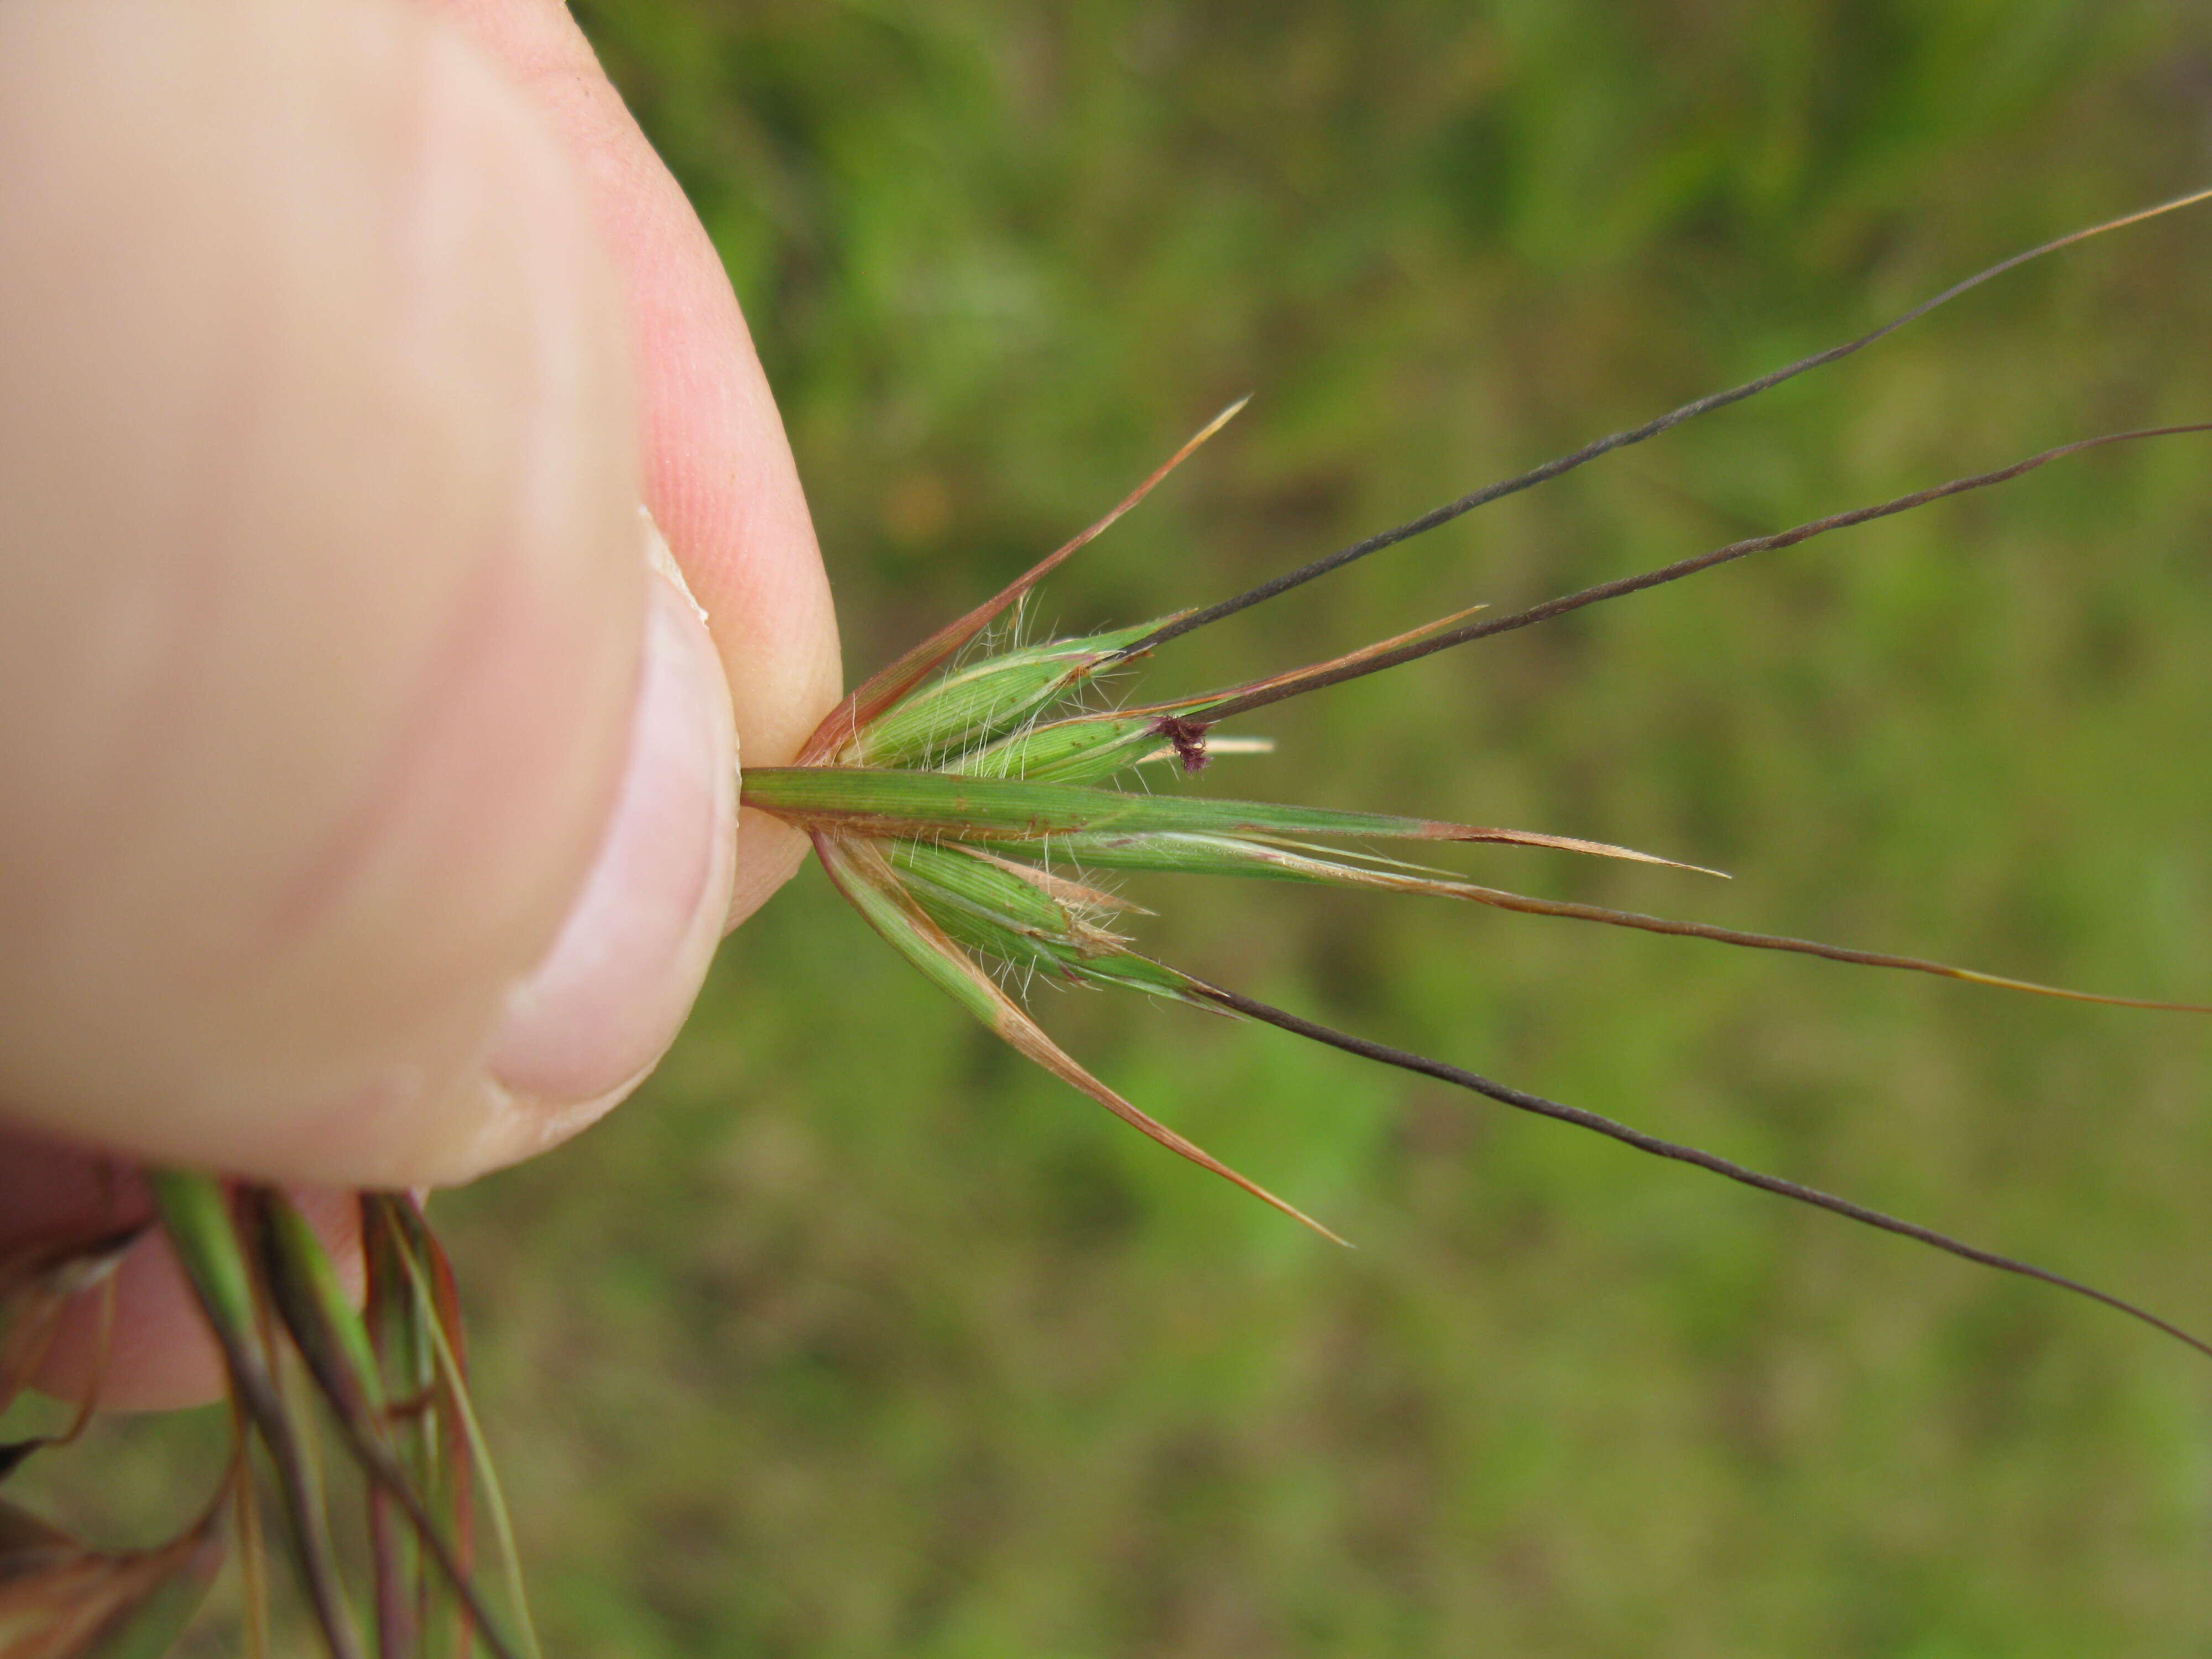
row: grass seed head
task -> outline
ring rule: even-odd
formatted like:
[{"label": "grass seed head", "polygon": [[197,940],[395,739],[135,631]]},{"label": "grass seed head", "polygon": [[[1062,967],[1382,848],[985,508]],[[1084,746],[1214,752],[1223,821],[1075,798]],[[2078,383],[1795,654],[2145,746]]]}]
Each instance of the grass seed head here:
[{"label": "grass seed head", "polygon": [[747,772],[744,799],[810,832],[836,885],[893,946],[1018,1048],[1155,1138],[1294,1214],[1297,1212],[1132,1108],[1057,1048],[991,977],[987,964],[1021,981],[1119,985],[1254,1018],[1722,1175],[2112,1305],[2211,1354],[2197,1339],[2105,1292],[1850,1203],[1443,1065],[1322,1027],[1148,959],[1092,905],[1045,878],[1051,858],[1130,870],[1233,875],[1382,889],[1944,977],[2050,997],[2199,1012],[2212,1007],[2073,991],[1911,957],[1522,896],[1372,856],[1359,844],[1370,838],[1510,842],[1665,864],[1674,861],[1575,837],[1262,803],[1141,793],[1103,787],[1145,762],[1172,757],[1186,779],[1206,770],[1217,725],[1271,703],[1768,551],[2008,481],[2069,457],[2110,445],[2211,431],[2205,422],[2105,434],[2057,446],[2007,465],[1725,546],[1490,619],[1462,611],[1324,662],[1168,704],[1095,711],[1073,706],[1081,690],[1107,669],[1474,510],[1866,348],[1951,299],[2021,264],[2105,232],[2212,198],[2206,190],[2057,239],[1976,274],[1868,334],[1608,436],[1211,605],[1152,623],[994,653],[959,664],[959,653],[1055,567],[1121,515],[1242,405],[1224,411],[1110,513],[994,596],[870,678],[820,726],[793,767]]}]

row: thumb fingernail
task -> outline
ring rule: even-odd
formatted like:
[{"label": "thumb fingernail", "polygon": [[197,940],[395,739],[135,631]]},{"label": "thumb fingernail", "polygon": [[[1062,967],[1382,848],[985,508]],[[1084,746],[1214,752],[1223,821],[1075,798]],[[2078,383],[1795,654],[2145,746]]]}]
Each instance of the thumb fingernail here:
[{"label": "thumb fingernail", "polygon": [[672,1039],[691,1004],[719,937],[732,875],[736,781],[733,728],[726,678],[702,617],[647,519],[650,574],[643,665],[623,775],[592,866],[550,953],[514,993],[489,1062],[493,1078],[507,1090],[556,1109],[608,1097],[649,1067]]}]

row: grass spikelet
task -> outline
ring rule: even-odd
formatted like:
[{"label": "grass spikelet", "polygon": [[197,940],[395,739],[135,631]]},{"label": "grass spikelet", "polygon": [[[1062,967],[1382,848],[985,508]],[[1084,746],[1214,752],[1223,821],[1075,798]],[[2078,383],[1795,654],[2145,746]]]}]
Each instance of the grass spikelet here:
[{"label": "grass spikelet", "polygon": [[[952,655],[1076,550],[1130,508],[1235,409],[1219,416],[1105,517],[975,609],[866,682],[813,733],[797,765],[744,774],[744,804],[774,814],[812,836],[836,887],[896,951],[1016,1048],[1145,1133],[1290,1213],[1291,1206],[1164,1129],[1068,1059],[985,971],[984,963],[1050,981],[1123,987],[1198,1002],[1595,1131],[1637,1148],[2088,1297],[2212,1355],[2212,1348],[2168,1322],[2095,1288],[1698,1150],[1306,1021],[1140,957],[1097,908],[1054,891],[1041,878],[1054,852],[1084,866],[1369,887],[1858,964],[1887,967],[2002,989],[2117,1006],[2207,1013],[2212,1006],[2064,988],[1895,954],[1539,899],[1376,860],[1315,841],[1488,842],[1578,852],[1650,864],[1676,861],[1573,836],[1103,787],[1148,760],[1172,757],[1187,777],[1201,772],[1212,730],[1221,720],[1759,554],[1992,487],[2103,447],[2212,432],[2212,422],[2110,433],[2055,446],[2015,462],[1760,535],[1499,617],[1472,620],[1479,605],[1304,668],[1189,698],[1120,710],[1065,708],[1077,684],[1479,507],[1863,349],[1949,300],[2021,264],[2120,227],[2207,200],[2203,191],[2052,240],[1968,278],[1859,337],[1604,438],[1230,598],[1155,623],[987,655],[945,670]],[[1040,878],[1024,881],[1018,862],[1026,854]],[[956,757],[920,770],[917,757]]]}]

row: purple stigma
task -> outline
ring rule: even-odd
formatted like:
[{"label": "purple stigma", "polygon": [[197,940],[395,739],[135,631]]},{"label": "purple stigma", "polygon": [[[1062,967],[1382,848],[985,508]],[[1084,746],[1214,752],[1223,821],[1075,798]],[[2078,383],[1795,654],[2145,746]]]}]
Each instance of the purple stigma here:
[{"label": "purple stigma", "polygon": [[1157,720],[1152,729],[1155,734],[1167,739],[1173,748],[1186,775],[1194,775],[1204,769],[1211,759],[1205,747],[1205,737],[1208,728],[1207,723],[1169,714]]}]

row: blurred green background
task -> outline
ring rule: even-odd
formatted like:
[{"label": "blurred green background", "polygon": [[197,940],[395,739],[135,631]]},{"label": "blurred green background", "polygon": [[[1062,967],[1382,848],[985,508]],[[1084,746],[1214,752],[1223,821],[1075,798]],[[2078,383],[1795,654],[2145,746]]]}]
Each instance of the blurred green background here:
[{"label": "blurred green background", "polygon": [[[2203,1362],[2100,1310],[1266,1032],[1095,994],[1039,993],[1040,1016],[1108,1081],[1359,1243],[1342,1253],[1152,1146],[1006,1053],[883,950],[811,868],[728,946],[686,1037],[638,1101],[572,1147],[438,1204],[471,1298],[481,1382],[553,1655],[969,1656],[2201,1655],[2212,1650],[2212,1393]],[[2177,4],[1983,0],[1617,5],[1559,0],[1013,4],[980,0],[579,0],[584,23],[721,246],[791,429],[860,673],[1089,520],[1229,397],[1257,399],[1179,478],[1051,584],[1042,617],[1087,628],[1208,599],[1609,429],[1853,333],[2005,252],[2212,177],[2212,21]],[[1218,763],[1200,787],[1600,836],[1729,868],[1733,884],[1499,848],[1461,861],[1481,880],[2151,995],[2212,994],[2212,450],[2191,439],[2069,463],[1993,494],[1756,561],[1253,717],[1281,752]],[[1417,901],[1135,882],[1159,954],[1291,1006],[1893,1209],[2212,1325],[2212,1034],[2186,1018],[2042,1004],[1964,988]],[[1170,690],[1322,656],[1479,600],[1504,606],[2120,426],[2212,416],[2212,215],[2202,210],[2030,267],[1847,364],[1516,500],[1162,653],[1149,684]]]},{"label": "blurred green background", "polygon": [[[552,1652],[571,1656],[1959,1655],[2206,1652],[2212,1644],[2212,1425],[2203,1363],[2099,1310],[1267,1033],[1102,995],[1040,994],[1039,1013],[1105,1079],[1358,1242],[1340,1253],[1156,1149],[1010,1056],[890,957],[810,871],[731,945],[684,1042],[643,1098],[573,1148],[443,1203]],[[2170,4],[1945,3],[762,3],[592,0],[580,13],[723,250],[790,427],[860,672],[976,599],[1091,518],[1231,396],[1255,405],[1172,486],[1051,585],[1042,616],[1085,627],[1205,600],[1608,429],[1852,333],[2002,253],[2212,175],[2212,26]],[[1204,788],[1526,824],[1623,840],[1733,869],[1731,886],[1501,849],[1463,864],[1497,881],[2153,994],[2212,993],[2212,467],[2201,439],[2107,457],[1255,716],[1282,752],[1217,766]],[[1416,902],[1157,880],[1145,937],[1170,958],[1320,1016],[1912,1214],[2212,1324],[2212,1043],[2203,1026]],[[1326,654],[1475,601],[1517,602],[2118,426],[2212,416],[2212,214],[2029,269],[1858,361],[1439,533],[1163,655],[1150,683],[1181,688]]]}]

